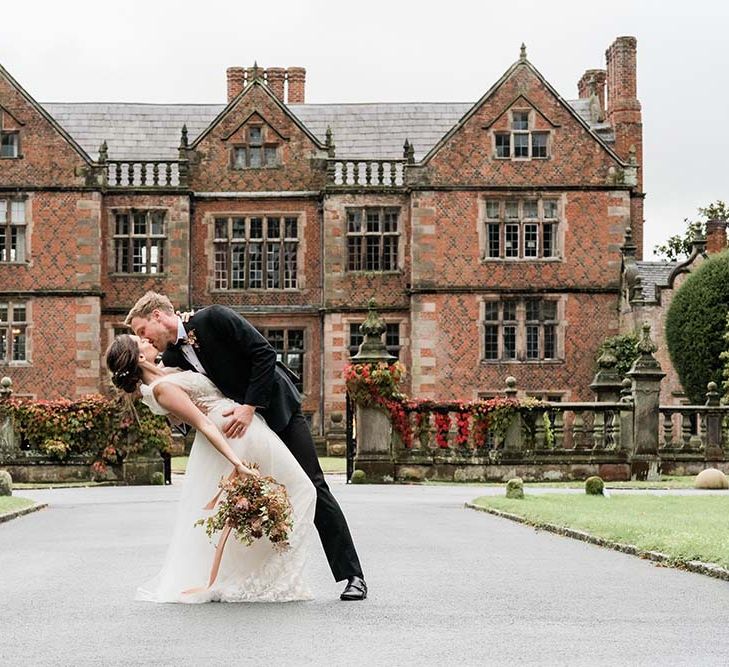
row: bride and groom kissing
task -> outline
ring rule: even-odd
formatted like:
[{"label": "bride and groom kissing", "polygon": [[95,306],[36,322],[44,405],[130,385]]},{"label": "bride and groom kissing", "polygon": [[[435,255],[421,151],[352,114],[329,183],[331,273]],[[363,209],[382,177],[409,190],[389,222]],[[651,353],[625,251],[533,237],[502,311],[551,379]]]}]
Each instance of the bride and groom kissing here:
[{"label": "bride and groom kissing", "polygon": [[[324,479],[308,424],[301,413],[301,400],[290,370],[277,360],[275,350],[249,322],[229,308],[215,305],[201,309],[183,323],[167,296],[148,291],[130,310],[125,322],[135,334],[116,336],[107,353],[107,365],[115,385],[128,393],[140,392],[144,403],[154,412],[182,420],[196,429],[172,537],[162,568],[155,578],[137,590],[137,599],[156,602],[259,601],[285,601],[311,598],[302,576],[308,543],[316,527],[335,581],[347,581],[341,600],[361,600],[367,597],[367,587],[345,517]],[[206,589],[194,588],[206,580],[216,548],[195,524],[222,477],[228,476],[233,469],[240,475],[253,474],[243,461],[256,463],[262,475],[272,476],[286,488],[294,512],[288,550],[279,554],[267,540],[259,539],[250,547],[233,541],[226,549],[215,582]],[[155,364],[160,351],[163,365]]]}]

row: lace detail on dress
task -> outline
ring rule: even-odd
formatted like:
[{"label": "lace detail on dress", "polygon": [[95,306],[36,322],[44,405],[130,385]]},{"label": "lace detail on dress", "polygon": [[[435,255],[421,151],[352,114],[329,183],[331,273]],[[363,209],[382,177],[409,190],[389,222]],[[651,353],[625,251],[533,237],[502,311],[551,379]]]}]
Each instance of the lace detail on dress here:
[{"label": "lace detail on dress", "polygon": [[207,376],[193,371],[181,371],[167,374],[155,380],[149,385],[142,384],[140,387],[142,395],[142,400],[154,414],[165,415],[170,413],[157,402],[153,390],[154,386],[162,382],[168,382],[180,386],[190,397],[193,402],[202,412],[207,413],[215,407],[227,407],[233,402],[226,398]]}]

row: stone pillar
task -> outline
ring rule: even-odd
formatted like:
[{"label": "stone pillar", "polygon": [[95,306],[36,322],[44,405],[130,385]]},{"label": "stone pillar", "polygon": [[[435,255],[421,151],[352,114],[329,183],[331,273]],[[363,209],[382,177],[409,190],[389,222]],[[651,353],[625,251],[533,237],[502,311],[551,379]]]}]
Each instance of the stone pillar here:
[{"label": "stone pillar", "polygon": [[[392,426],[390,416],[383,408],[357,404],[355,417],[357,448],[355,456],[355,469],[363,470],[369,481],[392,481],[394,477],[394,453],[392,449]],[[376,312],[374,298],[369,301],[369,311],[365,322],[359,327],[364,339],[357,353],[349,360],[354,364],[365,364],[373,366],[383,362],[390,364],[397,359],[388,353],[382,338],[387,326]]]},{"label": "stone pillar", "polygon": [[[503,449],[506,451],[515,451],[521,449],[522,439],[521,414],[517,414],[508,426],[504,435],[504,440]],[[515,400],[517,399],[517,380],[512,376],[508,376],[505,381],[506,386],[504,390],[505,398]]]},{"label": "stone pillar", "polygon": [[[724,453],[722,447],[722,413],[708,410],[705,416],[705,431],[706,435],[705,450],[705,457],[706,461],[720,461],[724,460]],[[709,382],[707,386],[707,399],[705,404],[708,408],[720,406],[719,394],[717,390],[717,384],[713,382]]]},{"label": "stone pillar", "polygon": [[650,337],[650,325],[644,322],[642,336],[636,347],[641,356],[635,361],[627,376],[632,382],[632,392],[635,406],[634,413],[634,440],[631,459],[631,479],[658,479],[659,413],[660,381],[665,375],[653,354],[657,349]]},{"label": "stone pillar", "polygon": [[606,351],[600,357],[597,362],[598,366],[598,370],[590,386],[595,394],[597,402],[616,402],[619,400],[621,387],[621,380],[616,369],[617,361],[616,357],[611,353]]},{"label": "stone pillar", "polygon": [[19,442],[15,432],[15,427],[12,413],[7,408],[7,403],[12,394],[12,380],[8,377],[3,377],[0,381],[0,463],[14,459],[20,451],[19,446]]},{"label": "stone pillar", "polygon": [[327,456],[333,456],[340,457],[346,455],[346,430],[344,422],[344,415],[340,412],[332,412],[330,416],[330,423],[329,427],[326,431],[326,452]]}]

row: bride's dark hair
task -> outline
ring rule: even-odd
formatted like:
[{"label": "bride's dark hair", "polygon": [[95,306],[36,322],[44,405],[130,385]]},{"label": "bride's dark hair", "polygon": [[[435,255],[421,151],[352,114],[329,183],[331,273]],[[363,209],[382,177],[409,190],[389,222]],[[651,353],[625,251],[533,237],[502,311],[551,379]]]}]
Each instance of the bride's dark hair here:
[{"label": "bride's dark hair", "polygon": [[128,393],[134,393],[142,379],[142,370],[139,364],[140,349],[137,343],[129,334],[121,334],[114,339],[107,352],[106,357],[107,367],[110,371],[113,384],[120,389]]}]

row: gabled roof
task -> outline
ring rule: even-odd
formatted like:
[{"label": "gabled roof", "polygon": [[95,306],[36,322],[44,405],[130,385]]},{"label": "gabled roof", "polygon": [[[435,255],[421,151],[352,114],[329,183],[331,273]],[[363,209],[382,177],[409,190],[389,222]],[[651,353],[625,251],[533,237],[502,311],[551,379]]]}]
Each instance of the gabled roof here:
[{"label": "gabled roof", "polygon": [[[460,129],[498,90],[511,75],[521,66],[527,67],[531,72],[550,92],[577,122],[585,128],[613,159],[622,165],[627,165],[608,145],[604,139],[591,128],[590,122],[577,112],[573,106],[562,98],[558,93],[523,54],[522,57],[510,66],[502,76],[469,110],[430,150],[423,158],[423,162],[429,161]],[[589,116],[589,105],[587,111]]]},{"label": "gabled roof", "polygon": [[[403,144],[406,137],[414,146],[416,160],[420,160],[459,119],[472,107],[472,103],[365,103],[361,104],[319,104],[289,105],[290,109],[320,141],[324,141],[327,126],[331,127],[338,157],[356,158],[373,157],[396,159],[403,156]],[[44,107],[90,155],[96,157],[101,143],[107,141],[109,158],[127,160],[146,158],[177,159],[182,125],[187,125],[189,137],[197,137],[225,107],[219,104],[77,103],[45,103]],[[607,140],[611,140],[611,127],[603,124],[592,128]],[[580,114],[583,106],[589,119],[589,110],[582,99],[570,102]]]},{"label": "gabled roof", "polygon": [[637,261],[636,265],[641,282],[643,297],[644,301],[657,302],[657,287],[668,287],[670,278],[672,273],[679,264],[679,262],[665,262],[657,261],[653,262],[643,261]]},{"label": "gabled roof", "polygon": [[22,87],[0,64],[0,75],[7,79],[9,82],[25,99],[63,138],[79,155],[82,159],[88,163],[92,162],[90,156],[62,126],[57,122],[55,118]]}]

